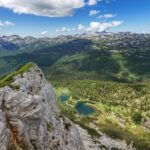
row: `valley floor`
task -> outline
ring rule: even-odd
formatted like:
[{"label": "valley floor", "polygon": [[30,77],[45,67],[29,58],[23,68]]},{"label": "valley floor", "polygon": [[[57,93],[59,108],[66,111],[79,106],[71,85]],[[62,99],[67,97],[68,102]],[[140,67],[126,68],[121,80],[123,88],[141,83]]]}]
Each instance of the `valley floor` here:
[{"label": "valley floor", "polygon": [[[64,81],[54,81],[52,82],[55,88],[56,93],[58,97],[58,103],[60,106],[63,113],[67,116],[73,121],[78,124],[83,128],[87,130],[89,134],[93,137],[99,137],[102,135],[99,133],[103,133],[112,139],[117,140],[125,140],[128,146],[132,144],[138,150],[149,150],[150,148],[150,92],[149,94],[150,88],[148,84],[127,84],[111,82],[92,81],[86,80],[83,81],[77,80]],[[89,107],[97,111],[90,114],[80,114],[85,112],[78,112],[77,105],[81,102]],[[63,101],[61,100],[63,96]]]}]

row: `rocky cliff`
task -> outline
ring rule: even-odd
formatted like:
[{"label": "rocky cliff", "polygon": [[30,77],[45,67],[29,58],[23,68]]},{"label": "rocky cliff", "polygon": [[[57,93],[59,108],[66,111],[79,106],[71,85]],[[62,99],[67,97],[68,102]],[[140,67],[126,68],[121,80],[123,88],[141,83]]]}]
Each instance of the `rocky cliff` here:
[{"label": "rocky cliff", "polygon": [[9,84],[4,86],[0,88],[0,150],[85,150],[81,139],[80,138],[79,132],[75,125],[68,119],[62,116],[57,106],[57,102],[54,94],[52,86],[46,81],[40,69],[36,65],[32,65],[29,69],[21,74],[15,75]]}]

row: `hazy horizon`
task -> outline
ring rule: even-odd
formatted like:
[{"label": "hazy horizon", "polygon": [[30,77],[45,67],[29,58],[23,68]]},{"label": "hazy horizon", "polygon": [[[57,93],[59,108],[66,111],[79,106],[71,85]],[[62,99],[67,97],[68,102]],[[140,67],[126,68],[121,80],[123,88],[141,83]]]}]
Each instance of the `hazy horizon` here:
[{"label": "hazy horizon", "polygon": [[[51,35],[42,36],[42,35],[37,36],[31,35],[27,35],[25,36],[17,34],[4,35],[0,35],[0,37],[9,36],[7,37],[12,36],[18,36],[22,38],[28,37],[39,38],[56,38],[62,36],[73,36],[85,34],[91,34],[98,33],[98,32],[82,32],[84,33],[70,34],[63,34],[51,36]],[[111,32],[106,32],[109,33],[115,34],[124,33],[139,34],[150,34],[150,33],[144,33],[140,32],[142,33],[138,32],[140,33],[136,32],[124,31],[115,31],[117,32],[113,31]],[[99,32],[99,33],[100,34],[104,33],[103,32]]]}]

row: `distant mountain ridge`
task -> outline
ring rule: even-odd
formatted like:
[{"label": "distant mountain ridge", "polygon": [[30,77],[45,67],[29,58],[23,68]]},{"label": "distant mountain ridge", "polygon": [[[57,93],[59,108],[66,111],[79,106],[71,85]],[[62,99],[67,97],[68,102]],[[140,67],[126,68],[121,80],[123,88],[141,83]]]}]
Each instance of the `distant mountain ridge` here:
[{"label": "distant mountain ridge", "polygon": [[[56,38],[50,38],[46,37],[40,38],[30,37],[32,36],[25,37],[23,38],[17,35],[14,35],[10,36],[4,36],[0,37],[0,48],[6,50],[22,50],[27,49],[32,47],[33,48],[38,48],[40,44],[40,47],[44,46],[46,46],[44,47],[53,45],[63,42],[69,41],[74,38],[71,36],[60,36]],[[14,45],[13,46],[13,47],[10,46]]]},{"label": "distant mountain ridge", "polygon": [[132,46],[144,46],[148,48],[150,47],[150,34],[139,34],[127,32],[121,32],[117,33],[105,32],[100,33],[94,32],[96,33],[86,33],[74,35],[63,35],[56,37],[53,38],[47,37],[36,38],[31,36],[25,37],[24,38],[17,35],[8,36],[4,36],[0,37],[0,49],[9,50],[19,50],[31,48],[36,48],[44,46],[44,47],[49,46],[51,46],[64,43],[65,42],[69,42],[73,40],[86,39],[91,40],[94,42],[96,42],[100,40],[107,43],[110,42],[110,43],[106,45],[113,45],[117,44],[116,46],[122,45],[122,47],[127,45]]},{"label": "distant mountain ridge", "polygon": [[150,79],[150,34],[139,34],[127,32],[112,33],[106,32],[100,33],[88,33],[78,34],[73,36],[69,35],[65,36],[59,36],[54,38],[44,37],[43,38],[25,37],[23,38],[17,35],[0,37],[0,76],[1,76],[15,69],[22,64],[32,61],[36,62],[43,70],[47,78],[52,79],[68,78],[75,79],[90,79],[125,82],[141,81]]}]

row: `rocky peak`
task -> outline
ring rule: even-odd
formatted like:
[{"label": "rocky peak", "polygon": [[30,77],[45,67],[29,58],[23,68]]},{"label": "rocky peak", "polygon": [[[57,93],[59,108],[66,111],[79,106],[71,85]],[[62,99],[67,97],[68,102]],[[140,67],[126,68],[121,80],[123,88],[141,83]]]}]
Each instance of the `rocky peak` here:
[{"label": "rocky peak", "polygon": [[82,142],[80,138],[79,132],[75,125],[68,119],[62,116],[58,108],[54,92],[52,86],[46,81],[42,72],[36,65],[33,65],[24,72],[20,71],[19,74],[15,74],[15,75],[9,84],[4,86],[0,88],[0,150],[84,150]]}]

